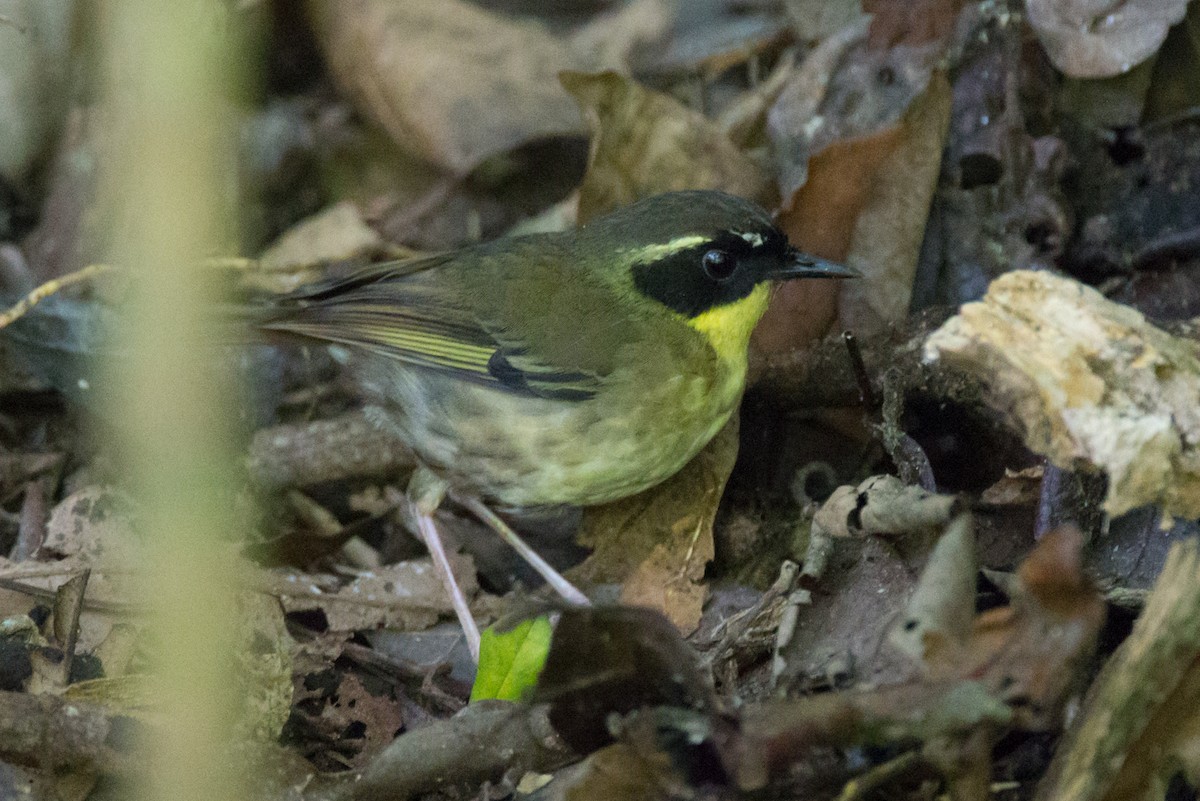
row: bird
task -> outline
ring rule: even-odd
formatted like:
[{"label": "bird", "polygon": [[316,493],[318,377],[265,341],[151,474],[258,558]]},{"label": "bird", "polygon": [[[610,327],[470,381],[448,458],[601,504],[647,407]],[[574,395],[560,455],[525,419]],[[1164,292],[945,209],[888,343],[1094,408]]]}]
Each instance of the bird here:
[{"label": "bird", "polygon": [[[548,565],[496,514],[495,509],[602,504],[636,494],[673,476],[721,430],[737,407],[745,386],[751,331],[766,310],[774,282],[802,278],[849,278],[854,270],[798,251],[759,204],[711,189],[658,194],[617,209],[574,230],[509,237],[403,261],[375,264],[336,282],[301,292],[261,326],[269,331],[329,343],[343,353],[364,393],[370,419],[408,444],[419,463],[405,493],[412,517],[444,580],[452,580],[432,515],[448,494],[506,539],[569,603],[586,604],[588,599]],[[462,593],[447,586],[475,656],[479,636]]]}]

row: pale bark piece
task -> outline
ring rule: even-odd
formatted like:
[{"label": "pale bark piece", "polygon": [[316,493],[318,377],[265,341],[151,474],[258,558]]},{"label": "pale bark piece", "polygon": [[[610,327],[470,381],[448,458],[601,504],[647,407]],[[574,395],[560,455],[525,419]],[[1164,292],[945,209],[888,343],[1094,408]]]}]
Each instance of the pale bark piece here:
[{"label": "pale bark piece", "polygon": [[[1072,728],[1068,731],[1034,797],[1039,801],[1121,801],[1163,796],[1167,781],[1184,763],[1191,777],[1195,763],[1187,758],[1188,738],[1196,732],[1197,702],[1200,697],[1200,627],[1195,626],[1200,610],[1200,554],[1195,541],[1176,543],[1133,630],[1101,672]],[[1156,786],[1159,794],[1140,794]]]},{"label": "pale bark piece", "polygon": [[1083,78],[1103,78],[1123,74],[1156,53],[1166,37],[1169,28],[1182,20],[1185,14],[1188,0],[1026,0],[1028,19],[1054,65],[1069,76]]},{"label": "pale bark piece", "polygon": [[384,128],[399,147],[456,174],[467,173],[485,159],[538,139],[564,135],[584,135],[585,129],[578,110],[557,82],[558,71],[594,66],[539,24],[492,12],[463,0],[313,0],[309,5],[317,34],[335,80],[356,106]]},{"label": "pale bark piece", "polygon": [[1200,343],[1173,336],[1149,323],[1137,310],[1107,300],[1098,292],[1072,280],[1045,272],[1013,271],[994,281],[982,301],[969,304],[926,340],[925,356],[984,381],[984,400],[1020,432],[1029,448],[1061,467],[1072,469],[1094,467],[1106,471],[1110,481],[1104,510],[1113,516],[1142,505],[1157,504],[1169,514],[1196,518],[1200,510]]}]

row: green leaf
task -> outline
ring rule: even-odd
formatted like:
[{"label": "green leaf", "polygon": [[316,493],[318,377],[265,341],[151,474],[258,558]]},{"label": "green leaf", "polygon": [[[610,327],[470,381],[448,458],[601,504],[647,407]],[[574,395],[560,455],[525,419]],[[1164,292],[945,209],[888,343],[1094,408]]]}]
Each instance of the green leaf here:
[{"label": "green leaf", "polygon": [[547,616],[541,616],[522,622],[507,632],[496,632],[492,626],[482,632],[479,665],[470,700],[472,702],[485,699],[518,700],[535,684],[545,664],[553,629]]}]

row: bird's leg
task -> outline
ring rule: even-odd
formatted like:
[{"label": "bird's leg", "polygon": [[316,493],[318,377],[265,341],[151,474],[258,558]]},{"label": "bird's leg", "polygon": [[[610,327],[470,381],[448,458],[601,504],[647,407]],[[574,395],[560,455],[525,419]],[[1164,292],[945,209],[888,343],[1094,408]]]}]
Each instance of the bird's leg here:
[{"label": "bird's leg", "polygon": [[549,564],[515,533],[516,532],[478,498],[454,494],[454,499],[492,529],[508,544],[567,602],[576,606],[589,606],[590,602],[587,597]]},{"label": "bird's leg", "polygon": [[466,599],[453,575],[445,549],[433,518],[433,514],[444,499],[448,486],[446,482],[423,467],[418,467],[410,480],[407,490],[407,500],[420,537],[426,546],[436,571],[450,597],[453,608],[464,633],[471,656],[478,664],[480,649],[480,633],[471,613]]}]

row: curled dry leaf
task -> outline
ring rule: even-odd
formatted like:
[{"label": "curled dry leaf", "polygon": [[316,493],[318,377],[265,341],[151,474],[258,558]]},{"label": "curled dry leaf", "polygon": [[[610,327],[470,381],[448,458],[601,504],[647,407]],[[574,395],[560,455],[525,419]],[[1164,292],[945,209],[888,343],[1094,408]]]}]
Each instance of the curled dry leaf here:
[{"label": "curled dry leaf", "polygon": [[467,173],[485,159],[539,138],[583,134],[581,115],[555,80],[560,69],[586,69],[592,66],[540,25],[493,12],[463,0],[349,0],[313,0],[310,4],[315,29],[334,78],[360,109],[386,130],[398,146],[455,174]]},{"label": "curled dry leaf", "polygon": [[868,478],[856,487],[842,486],[835,491],[814,516],[814,525],[835,536],[858,536],[872,534],[900,534],[925,532],[947,523],[957,508],[954,496],[933,494],[917,486],[907,486],[894,476],[880,475]]},{"label": "curled dry leaf", "polygon": [[589,167],[580,190],[579,213],[580,222],[649,195],[678,189],[717,189],[768,204],[771,198],[770,179],[750,157],[742,153],[716,124],[667,95],[650,90],[612,71],[593,74],[566,72],[560,76],[563,85],[579,102],[593,132]]},{"label": "curled dry leaf", "polygon": [[1169,28],[1184,18],[1188,0],[1025,0],[1029,21],[1054,65],[1068,75],[1081,78],[1102,78],[1122,74],[1156,53],[1165,39]]},{"label": "curled dry leaf", "polygon": [[1200,343],[1173,336],[1150,324],[1137,310],[1109,301],[1092,288],[1045,272],[1015,271],[994,281],[982,301],[969,304],[925,341],[926,359],[938,359],[985,382],[984,400],[1021,432],[1028,447],[1062,467],[1093,466],[1104,470],[1110,479],[1104,509],[1113,516],[1145,504],[1159,504],[1168,513],[1188,517],[1200,515],[1200,361]]}]

